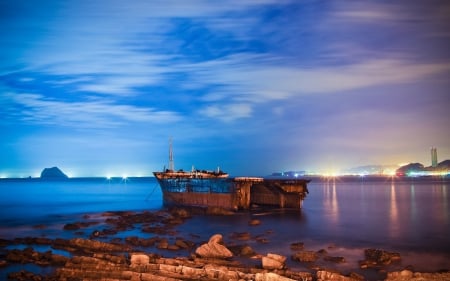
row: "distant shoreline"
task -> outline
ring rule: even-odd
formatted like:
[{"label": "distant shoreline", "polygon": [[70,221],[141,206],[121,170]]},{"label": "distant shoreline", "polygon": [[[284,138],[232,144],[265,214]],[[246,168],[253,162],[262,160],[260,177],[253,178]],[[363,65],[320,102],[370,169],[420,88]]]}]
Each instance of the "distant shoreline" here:
[{"label": "distant shoreline", "polygon": [[[336,176],[314,175],[307,175],[299,177],[284,177],[264,176],[261,177],[266,178],[297,179],[308,179],[321,182],[322,181],[326,182],[334,180],[350,181],[375,180],[450,180],[450,175],[438,176],[399,176],[377,175],[348,175]],[[49,178],[33,177],[12,177],[0,178],[0,181],[72,181],[77,181],[100,180],[115,182],[120,181],[137,181],[156,180],[155,176],[136,176],[122,177],[118,176],[110,177],[102,176],[80,177],[58,178]],[[234,176],[230,176],[230,178],[234,178]]]}]

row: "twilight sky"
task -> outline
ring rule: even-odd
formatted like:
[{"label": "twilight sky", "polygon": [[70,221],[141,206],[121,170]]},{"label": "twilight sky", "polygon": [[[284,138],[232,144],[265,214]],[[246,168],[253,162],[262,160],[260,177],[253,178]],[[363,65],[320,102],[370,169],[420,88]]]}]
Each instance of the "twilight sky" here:
[{"label": "twilight sky", "polygon": [[232,175],[264,175],[281,170],[334,171],[369,164],[393,164],[417,162],[430,166],[430,146],[437,146],[439,162],[450,157],[450,2],[437,0],[369,1],[319,1],[241,0],[237,1],[169,0],[79,0],[57,1],[0,0],[0,176],[37,176],[44,167],[57,166],[71,176],[148,175],[167,166],[168,138],[173,137],[176,168],[214,169],[218,166]]}]

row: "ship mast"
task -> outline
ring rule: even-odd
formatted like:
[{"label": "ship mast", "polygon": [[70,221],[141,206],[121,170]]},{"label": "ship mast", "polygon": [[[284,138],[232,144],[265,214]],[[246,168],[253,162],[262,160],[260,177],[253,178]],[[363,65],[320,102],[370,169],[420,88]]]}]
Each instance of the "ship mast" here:
[{"label": "ship mast", "polygon": [[173,155],[172,138],[169,138],[169,170],[174,171],[174,166]]}]

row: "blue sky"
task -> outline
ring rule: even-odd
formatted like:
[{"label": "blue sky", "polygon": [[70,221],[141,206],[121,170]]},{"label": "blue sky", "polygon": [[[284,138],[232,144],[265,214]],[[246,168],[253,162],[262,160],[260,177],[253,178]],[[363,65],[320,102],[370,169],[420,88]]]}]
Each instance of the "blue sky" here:
[{"label": "blue sky", "polygon": [[450,28],[450,3],[446,1],[273,1],[269,0],[217,1],[116,1],[96,0],[50,1],[0,0],[0,153],[0,176],[37,176],[44,167],[57,166],[72,176],[129,175],[149,175],[167,165],[168,139],[174,137],[175,168],[213,169],[218,166],[233,175],[264,175],[281,170],[334,171],[369,164],[394,164],[416,162],[430,165],[430,146],[437,147],[439,161],[450,158]]}]

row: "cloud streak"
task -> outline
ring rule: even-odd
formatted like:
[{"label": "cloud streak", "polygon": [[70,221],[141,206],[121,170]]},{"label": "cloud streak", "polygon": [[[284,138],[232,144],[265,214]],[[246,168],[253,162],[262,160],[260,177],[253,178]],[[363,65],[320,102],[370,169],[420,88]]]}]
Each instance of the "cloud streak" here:
[{"label": "cloud streak", "polygon": [[168,111],[158,111],[152,108],[139,107],[131,105],[117,104],[104,100],[80,102],[65,102],[46,98],[45,96],[36,94],[14,94],[10,93],[5,96],[12,106],[17,106],[20,111],[22,121],[38,124],[55,125],[64,127],[87,128],[112,128],[132,123],[171,123],[179,120],[181,118],[176,113]]}]

